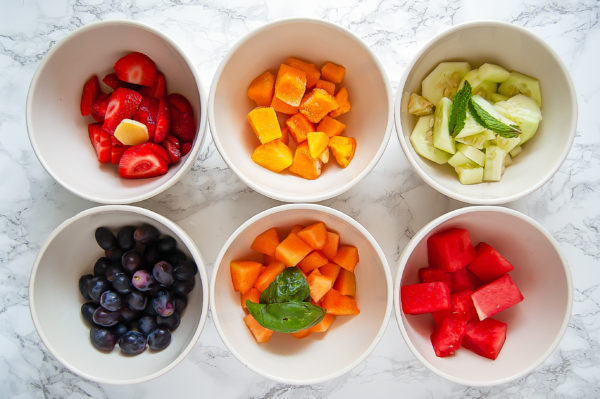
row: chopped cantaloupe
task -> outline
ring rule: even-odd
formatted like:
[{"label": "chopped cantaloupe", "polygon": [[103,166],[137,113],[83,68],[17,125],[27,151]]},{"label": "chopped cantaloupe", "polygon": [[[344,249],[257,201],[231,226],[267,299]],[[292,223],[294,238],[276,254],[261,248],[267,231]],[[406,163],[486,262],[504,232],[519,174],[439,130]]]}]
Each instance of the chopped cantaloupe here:
[{"label": "chopped cantaloupe", "polygon": [[310,225],[306,227],[296,234],[305,242],[312,248],[317,250],[321,249],[325,246],[327,239],[327,232],[326,225],[322,222],[318,222]]},{"label": "chopped cantaloupe", "polygon": [[257,278],[263,269],[263,265],[257,262],[251,261],[232,261],[230,264],[230,271],[234,290],[243,293],[247,292],[254,284]]},{"label": "chopped cantaloupe", "polygon": [[282,262],[276,261],[266,266],[260,274],[256,279],[253,286],[261,292],[265,290],[275,279],[285,268],[285,264]]},{"label": "chopped cantaloupe", "polygon": [[271,228],[256,236],[252,243],[250,248],[256,251],[264,254],[270,256],[275,257],[275,249],[280,242],[277,230],[276,228]]},{"label": "chopped cantaloupe", "polygon": [[337,136],[341,134],[344,129],[345,129],[346,125],[334,119],[329,116],[325,116],[319,123],[316,129],[316,131],[322,132],[326,133],[329,137]]},{"label": "chopped cantaloupe", "polygon": [[298,267],[306,274],[310,272],[315,269],[325,265],[328,263],[328,259],[324,255],[318,251],[313,251],[298,263]]},{"label": "chopped cantaloupe", "polygon": [[303,178],[312,180],[318,178],[322,171],[323,162],[319,159],[311,158],[309,151],[307,142],[302,142],[297,146],[292,163],[289,167],[289,171]]},{"label": "chopped cantaloupe", "polygon": [[318,158],[326,149],[329,141],[329,137],[326,133],[322,132],[309,132],[307,135],[307,139],[309,150],[310,155],[314,158]]},{"label": "chopped cantaloupe", "polygon": [[317,88],[323,89],[333,96],[335,92],[335,83],[319,79],[321,80],[318,80],[315,86]]},{"label": "chopped cantaloupe", "polygon": [[339,166],[343,168],[347,167],[353,158],[356,148],[356,141],[354,138],[342,136],[333,136],[335,137],[330,137],[328,145],[335,159]]},{"label": "chopped cantaloupe", "polygon": [[286,60],[286,64],[293,67],[301,70],[305,72],[306,76],[306,88],[309,89],[315,86],[315,85],[319,79],[321,74],[319,70],[316,65],[299,59],[294,57],[291,57]]},{"label": "chopped cantaloupe", "polygon": [[271,103],[273,97],[274,89],[274,83],[275,79],[273,73],[267,71],[262,74],[256,77],[250,84],[247,91],[248,97],[255,102],[257,106],[264,106],[268,107]]},{"label": "chopped cantaloupe", "polygon": [[359,260],[358,250],[355,246],[347,245],[343,245],[339,247],[337,255],[331,260],[343,268],[351,272],[353,272]]},{"label": "chopped cantaloupe", "polygon": [[290,333],[290,335],[294,336],[295,338],[300,339],[307,337],[311,332],[310,328],[306,328],[306,329],[301,330],[294,333]]},{"label": "chopped cantaloupe", "polygon": [[306,81],[307,81],[305,72],[297,68],[295,68],[285,64],[281,64],[277,76],[275,84],[274,95],[280,100],[292,106],[299,106],[306,89]]},{"label": "chopped cantaloupe", "polygon": [[272,141],[262,144],[255,149],[251,157],[252,160],[259,165],[274,172],[281,172],[290,166],[293,161],[293,154],[291,149],[280,139],[277,139]]},{"label": "chopped cantaloupe", "polygon": [[246,300],[250,300],[252,302],[259,303],[260,292],[257,288],[253,287],[252,287],[245,293],[241,294],[241,305],[245,312],[247,309]]},{"label": "chopped cantaloupe", "polygon": [[345,269],[341,269],[334,284],[333,288],[337,290],[341,295],[356,296],[356,283],[355,274]]},{"label": "chopped cantaloupe", "polygon": [[321,305],[326,310],[327,314],[338,315],[336,316],[346,315],[350,315],[359,314],[360,312],[355,299],[349,296],[342,295],[338,291],[334,289],[330,289],[324,296],[322,300]]},{"label": "chopped cantaloupe", "polygon": [[247,314],[244,318],[244,322],[253,335],[257,343],[265,343],[269,341],[273,333],[273,331],[266,328],[259,324],[254,318],[251,314]]},{"label": "chopped cantaloupe", "polygon": [[319,270],[321,274],[327,277],[333,282],[335,282],[340,272],[340,270],[343,270],[340,266],[334,263],[327,263],[319,268]]},{"label": "chopped cantaloupe", "polygon": [[341,88],[334,96],[336,103],[338,104],[338,108],[330,112],[329,115],[333,118],[339,117],[341,115],[348,113],[352,108],[351,104],[349,100],[349,96],[348,92],[346,88]]},{"label": "chopped cantaloupe", "polygon": [[307,276],[307,281],[310,291],[311,298],[316,302],[320,301],[323,296],[331,289],[333,285],[333,281],[329,277],[322,275],[319,269],[315,269]]},{"label": "chopped cantaloupe", "polygon": [[324,255],[330,260],[334,258],[337,254],[339,245],[339,238],[340,240],[339,234],[331,231],[327,231],[327,237],[325,246],[321,250]]},{"label": "chopped cantaloupe", "polygon": [[276,260],[274,256],[264,255],[263,258],[263,263],[264,265],[268,265],[276,261]]},{"label": "chopped cantaloupe", "polygon": [[273,96],[271,103],[271,107],[277,112],[284,113],[282,114],[294,115],[294,114],[298,113],[298,106],[292,106],[284,102],[277,98],[278,97]]},{"label": "chopped cantaloupe", "polygon": [[289,145],[289,130],[287,126],[284,126],[281,128],[282,136],[280,140],[286,145]]},{"label": "chopped cantaloupe", "polygon": [[319,122],[332,111],[336,110],[339,106],[336,100],[333,96],[323,89],[315,88],[303,98],[299,107],[299,112],[306,116],[310,122],[317,123]]},{"label": "chopped cantaloupe", "polygon": [[336,316],[332,314],[326,314],[322,320],[320,322],[309,329],[311,333],[313,333],[326,332],[330,327],[332,325],[336,318]]},{"label": "chopped cantaloupe", "polygon": [[296,234],[300,231],[306,227],[303,225],[298,225],[300,224],[296,225],[295,225],[291,228],[290,233],[294,233]]},{"label": "chopped cantaloupe", "polygon": [[307,255],[312,251],[312,248],[294,233],[290,233],[276,248],[275,255],[277,259],[284,263],[287,267],[295,266]]},{"label": "chopped cantaloupe", "polygon": [[345,73],[345,68],[342,66],[331,62],[327,62],[321,69],[321,74],[323,79],[329,81],[336,83],[341,83],[344,77]]},{"label": "chopped cantaloupe", "polygon": [[254,132],[261,143],[263,144],[282,137],[280,126],[275,111],[272,107],[257,107],[248,113],[248,120]]},{"label": "chopped cantaloupe", "polygon": [[287,119],[285,123],[289,130],[290,134],[296,143],[299,144],[307,140],[307,133],[316,131],[315,130],[314,126],[302,113],[298,113]]}]

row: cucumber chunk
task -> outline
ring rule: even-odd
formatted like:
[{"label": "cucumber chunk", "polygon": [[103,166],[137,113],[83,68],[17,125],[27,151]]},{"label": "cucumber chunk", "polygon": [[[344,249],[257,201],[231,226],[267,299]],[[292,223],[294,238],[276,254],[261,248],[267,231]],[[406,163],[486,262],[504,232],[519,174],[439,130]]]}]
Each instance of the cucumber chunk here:
[{"label": "cucumber chunk", "polygon": [[471,86],[473,94],[474,93],[475,93],[483,82],[483,80],[479,77],[477,68],[472,70],[466,73],[459,85],[459,89],[463,87],[465,81],[468,81]]},{"label": "cucumber chunk", "polygon": [[493,107],[501,114],[515,123],[518,124],[522,132],[520,136],[520,143],[521,145],[531,139],[537,131],[539,124],[542,119],[541,111],[537,104],[530,98],[522,94],[518,94],[505,101],[496,102]]},{"label": "cucumber chunk", "polygon": [[482,167],[473,167],[475,168],[467,167],[463,167],[459,166],[454,168],[458,176],[460,183],[464,185],[477,184],[483,182],[484,168]]},{"label": "cucumber chunk", "polygon": [[486,150],[486,155],[483,178],[486,181],[498,181],[501,179],[504,168],[504,159],[506,154],[507,153],[500,148],[496,146],[489,146]]},{"label": "cucumber chunk", "polygon": [[433,113],[433,109],[434,105],[425,98],[415,93],[411,93],[409,99],[408,108],[408,112],[413,115],[420,116],[428,115]]},{"label": "cucumber chunk", "polygon": [[505,151],[505,152],[509,152],[519,145],[521,141],[521,137],[507,138],[498,135],[495,140],[498,147]]},{"label": "cucumber chunk", "polygon": [[484,148],[486,142],[490,140],[494,140],[496,136],[492,131],[485,129],[484,128],[484,132],[478,134],[460,138],[456,137],[455,141],[458,142],[470,145],[480,150]]},{"label": "cucumber chunk", "polygon": [[522,149],[520,146],[517,146],[511,151],[510,152],[511,157],[515,157],[521,153]]},{"label": "cucumber chunk", "polygon": [[478,68],[478,74],[480,78],[485,81],[500,83],[505,81],[509,78],[510,74],[507,70],[497,65],[493,64],[485,63]]},{"label": "cucumber chunk", "polygon": [[441,98],[444,97],[453,98],[456,93],[458,86],[465,74],[471,70],[471,65],[467,62],[441,62],[422,82],[422,88],[421,95],[434,104],[438,104]]},{"label": "cucumber chunk", "polygon": [[498,103],[496,102],[508,100],[508,97],[498,93],[490,93],[488,98],[487,99],[493,103]]},{"label": "cucumber chunk", "polygon": [[456,152],[453,138],[450,135],[448,124],[452,101],[446,97],[443,97],[437,104],[434,115],[433,136],[433,145],[437,148],[452,154]]},{"label": "cucumber chunk", "polygon": [[477,123],[470,113],[467,110],[464,127],[455,137],[457,139],[478,134],[486,130],[485,128]]},{"label": "cucumber chunk", "polygon": [[419,118],[410,136],[410,140],[414,149],[419,155],[436,163],[441,164],[445,164],[451,156],[451,155],[434,147],[432,140],[432,135],[433,115],[428,115]]},{"label": "cucumber chunk", "polygon": [[493,82],[487,81],[483,81],[479,86],[473,93],[481,96],[487,100],[490,101],[493,94],[496,94],[496,92],[498,84]]},{"label": "cucumber chunk", "polygon": [[498,120],[508,125],[515,123],[506,117],[500,114],[496,108],[489,102],[480,95],[473,95],[471,99],[484,109],[485,111]]},{"label": "cucumber chunk", "polygon": [[540,108],[542,105],[542,101],[540,85],[539,81],[532,77],[516,72],[511,72],[509,78],[498,87],[498,92],[503,95],[511,97],[520,93],[533,99]]},{"label": "cucumber chunk", "polygon": [[457,146],[458,153],[462,153],[470,160],[480,166],[484,166],[485,162],[485,153],[474,147],[460,142]]},{"label": "cucumber chunk", "polygon": [[476,164],[464,154],[463,153],[458,151],[448,160],[448,164],[455,168],[461,166],[465,166],[474,167],[481,166]]}]

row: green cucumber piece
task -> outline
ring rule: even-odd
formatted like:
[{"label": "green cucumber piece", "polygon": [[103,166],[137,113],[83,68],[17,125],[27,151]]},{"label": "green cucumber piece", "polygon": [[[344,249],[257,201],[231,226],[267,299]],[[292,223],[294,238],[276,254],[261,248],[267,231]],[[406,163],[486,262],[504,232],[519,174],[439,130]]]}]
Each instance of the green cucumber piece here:
[{"label": "green cucumber piece", "polygon": [[454,167],[464,166],[475,167],[480,166],[476,164],[464,154],[463,153],[458,151],[448,160],[448,164]]},{"label": "green cucumber piece", "polygon": [[503,95],[510,97],[514,96],[520,93],[533,99],[540,108],[542,105],[542,101],[540,85],[539,81],[532,77],[516,72],[511,72],[507,80],[502,83],[498,88],[498,92]]},{"label": "green cucumber piece", "polygon": [[458,86],[465,74],[471,70],[471,65],[467,62],[442,62],[423,80],[421,86],[422,88],[421,95],[434,104],[438,104],[442,97],[453,98],[456,93]]},{"label": "green cucumber piece", "polygon": [[496,94],[497,87],[497,83],[492,82],[488,81],[483,81],[475,91],[473,91],[474,94],[478,94],[486,99],[492,101],[490,100],[492,95],[492,94]]},{"label": "green cucumber piece", "polygon": [[433,136],[433,145],[437,148],[452,154],[456,152],[453,138],[450,136],[449,127],[449,116],[452,104],[452,101],[446,97],[442,97],[436,107],[434,115]]},{"label": "green cucumber piece", "polygon": [[537,131],[539,124],[542,119],[541,111],[535,101],[528,97],[522,94],[518,94],[505,101],[501,101],[494,104],[494,107],[500,114],[518,124],[521,131],[520,140],[521,138],[520,144],[525,143],[533,137]]},{"label": "green cucumber piece", "polygon": [[484,168],[482,167],[463,167],[459,166],[454,168],[458,176],[458,178],[461,184],[466,185],[482,183],[483,182]]},{"label": "green cucumber piece", "polygon": [[473,95],[471,99],[485,111],[493,117],[503,123],[510,126],[515,123],[501,114],[500,114],[494,106],[480,95]]},{"label": "green cucumber piece", "polygon": [[496,102],[508,100],[508,97],[498,93],[490,93],[488,98],[487,99],[493,103],[498,103]]},{"label": "green cucumber piece", "polygon": [[419,155],[436,163],[441,164],[445,164],[451,156],[451,155],[434,147],[432,140],[432,128],[434,119],[433,115],[428,115],[419,118],[411,134],[410,139],[412,146]]},{"label": "green cucumber piece", "polygon": [[513,158],[520,154],[522,150],[522,148],[521,146],[517,146],[511,151],[510,152],[511,157],[513,157]]},{"label": "green cucumber piece", "polygon": [[504,160],[506,152],[497,146],[490,146],[486,148],[486,155],[483,178],[486,181],[498,181],[501,179],[504,168]]},{"label": "green cucumber piece", "polygon": [[503,137],[498,135],[496,138],[496,145],[503,150],[508,153],[509,152],[513,149],[520,144],[521,139],[520,137],[508,138]]},{"label": "green cucumber piece", "polygon": [[486,129],[481,133],[474,135],[469,136],[460,138],[456,137],[454,141],[470,145],[478,149],[483,149],[486,142],[490,140],[494,140],[496,136],[492,131]]},{"label": "green cucumber piece", "polygon": [[506,167],[512,164],[512,157],[508,154],[506,154],[504,161],[504,167]]},{"label": "green cucumber piece", "polygon": [[485,63],[478,68],[478,74],[481,80],[492,82],[499,83],[506,81],[509,78],[510,74],[507,70],[497,65],[493,64]]},{"label": "green cucumber piece", "polygon": [[465,74],[462,80],[459,85],[459,89],[463,87],[465,81],[469,81],[470,84],[472,89],[472,92],[475,93],[483,82],[483,81],[480,77],[479,79],[478,71],[477,69],[473,69]]},{"label": "green cucumber piece", "polygon": [[454,138],[457,139],[478,134],[485,130],[485,128],[478,124],[469,112],[467,111],[465,120],[465,124],[463,128]]},{"label": "green cucumber piece", "polygon": [[470,160],[480,166],[484,166],[485,162],[485,153],[474,147],[463,143],[458,143],[457,146],[458,153],[462,153]]}]

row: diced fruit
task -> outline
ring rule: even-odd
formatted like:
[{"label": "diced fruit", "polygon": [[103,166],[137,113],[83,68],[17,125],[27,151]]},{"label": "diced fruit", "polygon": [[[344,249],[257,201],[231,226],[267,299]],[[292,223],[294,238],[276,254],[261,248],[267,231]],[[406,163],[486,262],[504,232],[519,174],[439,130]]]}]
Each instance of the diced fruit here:
[{"label": "diced fruit", "polygon": [[540,85],[538,80],[529,76],[516,72],[511,72],[509,77],[498,87],[498,92],[503,95],[510,97],[514,96],[520,93],[530,98],[536,102],[540,108],[542,105],[542,101]]},{"label": "diced fruit", "polygon": [[181,140],[186,141],[193,141],[196,134],[196,124],[195,124],[193,108],[187,99],[182,95],[174,92],[167,97],[169,104],[171,129],[171,133],[173,134]]},{"label": "diced fruit", "polygon": [[335,320],[337,316],[330,314],[326,314],[322,320],[317,324],[309,329],[311,333],[314,333],[323,332],[327,331]]},{"label": "diced fruit", "polygon": [[244,322],[250,331],[253,335],[257,343],[265,343],[269,341],[273,333],[273,331],[266,328],[262,326],[256,321],[252,315],[248,314],[244,318]]},{"label": "diced fruit", "polygon": [[298,234],[297,233],[306,227],[303,225],[295,225],[291,228],[290,233]]},{"label": "diced fruit", "polygon": [[478,67],[478,74],[480,78],[484,81],[489,81],[499,83],[503,82],[509,78],[510,74],[507,70],[497,65],[486,63]]},{"label": "diced fruit", "polygon": [[114,90],[110,97],[102,129],[112,134],[123,119],[127,119],[133,116],[142,101],[142,95],[134,90],[120,87]]},{"label": "diced fruit", "polygon": [[297,113],[298,113],[298,106],[292,106],[286,103],[274,96],[273,97],[270,105],[276,112],[280,112],[284,114],[293,115]]},{"label": "diced fruit", "polygon": [[[345,270],[338,265],[333,263],[328,263],[323,266],[319,267],[319,270],[322,275],[327,277],[333,282],[335,282],[341,270]],[[347,294],[342,294],[345,295]]]},{"label": "diced fruit", "polygon": [[356,278],[354,273],[349,271],[345,269],[340,269],[338,276],[334,283],[333,288],[343,295],[352,296],[352,297],[356,295]]},{"label": "diced fruit", "polygon": [[98,77],[94,74],[84,85],[83,87],[80,105],[80,111],[82,116],[87,116],[91,114],[93,105],[96,100],[101,92]]},{"label": "diced fruit", "polygon": [[123,119],[116,128],[114,132],[114,137],[119,140],[119,142],[125,145],[135,145],[142,144],[148,141],[149,137],[148,130],[145,124],[134,120],[128,119]]},{"label": "diced fruit", "polygon": [[298,263],[298,267],[306,274],[310,273],[313,270],[320,267],[325,265],[328,263],[328,259],[318,251],[313,251]]},{"label": "diced fruit", "polygon": [[297,146],[292,163],[289,167],[289,171],[303,178],[312,180],[318,178],[322,171],[322,161],[311,157],[309,151],[307,142],[302,142]]},{"label": "diced fruit", "polygon": [[100,124],[88,124],[88,131],[89,137],[93,147],[96,152],[97,158],[100,163],[108,163],[111,159],[111,151],[110,136],[107,132],[103,132]]},{"label": "diced fruit", "polygon": [[123,87],[135,90],[137,90],[139,87],[135,85],[119,80],[116,73],[110,73],[103,77],[102,82],[106,84],[108,86],[113,89],[116,89],[120,87]]},{"label": "diced fruit", "polygon": [[261,143],[261,145],[282,137],[280,126],[275,112],[272,107],[259,107],[252,110],[248,115],[248,120],[254,132]]},{"label": "diced fruit", "polygon": [[154,143],[160,143],[169,135],[171,124],[171,116],[170,112],[169,103],[166,98],[160,98],[159,102],[154,138]]},{"label": "diced fruit", "polygon": [[317,131],[326,133],[330,137],[337,136],[341,134],[346,126],[346,125],[326,115],[320,122],[315,130]]},{"label": "diced fruit", "polygon": [[482,285],[481,281],[472,273],[466,268],[462,268],[451,273],[451,277],[452,281],[451,290],[452,293],[468,290],[474,290]]},{"label": "diced fruit", "polygon": [[506,339],[507,324],[493,319],[487,319],[482,321],[474,321],[468,324],[466,328],[462,343],[464,347],[472,351],[481,356],[494,360],[498,357]]},{"label": "diced fruit", "polygon": [[[475,168],[479,166],[470,159],[463,153],[458,151],[448,160],[448,164],[455,168],[459,167],[466,168]],[[478,151],[480,150],[475,149]],[[485,156],[486,155],[482,153]]]},{"label": "diced fruit", "polygon": [[488,181],[500,181],[504,170],[504,161],[506,156],[506,152],[497,146],[487,146],[485,155],[486,154],[484,170],[483,175],[483,180]]},{"label": "diced fruit", "polygon": [[306,89],[306,81],[307,81],[305,72],[299,69],[283,64],[281,64],[276,78],[274,94],[280,100],[292,106],[299,106]]},{"label": "diced fruit", "polygon": [[331,62],[327,62],[321,69],[321,74],[324,80],[336,83],[341,83],[344,77],[345,73],[345,68],[342,66]]},{"label": "diced fruit", "polygon": [[419,116],[423,116],[428,115],[433,113],[433,109],[434,105],[425,98],[415,93],[411,93],[409,99],[408,108],[408,112],[413,115]]},{"label": "diced fruit", "polygon": [[250,248],[256,251],[272,257],[276,256],[275,255],[275,250],[277,246],[280,242],[278,233],[276,228],[271,228],[256,236],[251,245]]},{"label": "diced fruit", "polygon": [[280,140],[286,145],[289,145],[289,130],[286,125],[280,128],[282,129],[281,130],[282,136]]},{"label": "diced fruit", "polygon": [[288,333],[292,336],[298,339],[301,339],[306,337],[311,333],[310,328],[308,328],[292,333]]},{"label": "diced fruit", "polygon": [[514,269],[513,265],[509,262],[497,251],[491,246],[484,242],[480,242],[475,248],[476,255],[474,260],[468,265],[468,270],[475,274],[484,284],[495,280]]},{"label": "diced fruit", "polygon": [[436,356],[441,357],[449,356],[454,354],[456,350],[460,348],[466,328],[466,322],[459,318],[448,316],[443,319],[440,324],[437,325],[431,335],[431,340]]},{"label": "diced fruit", "polygon": [[290,233],[276,248],[275,255],[276,259],[281,260],[287,267],[295,266],[307,255],[308,255],[313,249],[294,233]]},{"label": "diced fruit", "polygon": [[434,119],[433,115],[428,115],[420,117],[411,134],[410,139],[413,147],[418,154],[436,163],[441,164],[447,163],[451,156],[449,153],[438,149],[433,146],[433,127]]},{"label": "diced fruit", "polygon": [[475,258],[475,252],[468,231],[464,229],[456,228],[452,228],[447,230],[439,232],[429,237],[427,241],[428,255],[429,266],[442,269],[452,272],[465,267]]},{"label": "diced fruit", "polygon": [[247,309],[246,300],[250,300],[250,301],[255,303],[259,303],[260,291],[254,287],[251,287],[249,290],[244,293],[241,293],[241,305],[244,310],[247,311]]},{"label": "diced fruit", "polygon": [[353,272],[359,260],[358,250],[355,246],[347,245],[341,245],[338,249],[336,256],[332,258],[332,261],[339,265],[343,268],[351,272]]},{"label": "diced fruit", "polygon": [[108,105],[109,101],[109,96],[105,93],[100,93],[100,94],[92,105],[91,115],[98,123],[103,123]]},{"label": "diced fruit", "polygon": [[274,83],[275,79],[273,73],[267,71],[255,78],[250,84],[248,88],[247,93],[248,97],[255,102],[257,106],[262,106],[269,107],[273,98],[274,88]]},{"label": "diced fruit", "polygon": [[472,300],[480,320],[483,320],[496,314],[524,300],[523,296],[509,275],[504,275],[496,280],[481,287],[472,294]]},{"label": "diced fruit", "polygon": [[337,104],[338,104],[338,108],[335,109],[329,113],[329,117],[335,118],[347,113],[351,110],[352,106],[349,100],[349,94],[346,88],[344,87],[339,89],[337,93],[335,94],[334,98]]},{"label": "diced fruit", "polygon": [[324,296],[321,303],[322,307],[327,310],[327,314],[330,314],[338,316],[359,314],[360,312],[355,299],[349,296],[342,295],[334,289],[330,289]]},{"label": "diced fruit", "polygon": [[264,167],[265,168],[275,172],[280,172],[287,168],[292,164],[293,156],[291,149],[279,139],[275,139],[259,146],[255,149],[251,157],[254,162]]},{"label": "diced fruit", "polygon": [[322,132],[309,132],[307,135],[307,139],[309,150],[310,155],[314,158],[318,158],[326,149],[329,141],[329,137],[326,133]]},{"label": "diced fruit", "polygon": [[122,145],[122,144],[118,142],[119,141],[113,137],[115,136],[111,136],[111,163],[114,165],[118,165],[122,156],[123,152],[129,147]]},{"label": "diced fruit", "polygon": [[308,286],[309,284],[311,298],[316,302],[320,301],[323,296],[332,288],[333,284],[333,280],[332,280],[326,276],[324,276],[320,273],[319,269],[314,269],[307,278]]},{"label": "diced fruit", "polygon": [[434,312],[433,316],[437,323],[440,324],[444,317],[450,316],[464,320],[465,322],[469,322],[473,320],[479,320],[471,298],[473,291],[471,290],[466,290],[452,294],[451,295],[451,304],[450,309]]},{"label": "diced fruit", "polygon": [[339,238],[340,240],[339,234],[335,233],[336,232],[327,231],[327,237],[325,245],[321,250],[321,251],[327,258],[331,260],[337,255],[339,244]]},{"label": "diced fruit", "polygon": [[444,151],[453,155],[456,151],[454,142],[450,135],[448,123],[452,105],[452,101],[446,97],[442,97],[440,101],[437,104],[434,115],[433,136],[433,144],[436,148]]},{"label": "diced fruit", "polygon": [[305,227],[296,234],[313,249],[317,250],[322,249],[325,245],[327,241],[327,232],[325,224],[322,222],[318,222]]},{"label": "diced fruit", "polygon": [[474,147],[465,144],[459,143],[456,147],[460,153],[464,154],[467,158],[476,164],[480,166],[484,166],[485,162],[485,153]]},{"label": "diced fruit", "polygon": [[182,156],[184,156],[188,154],[191,150],[193,146],[193,143],[191,142],[183,142],[181,145],[181,150]]},{"label": "diced fruit", "polygon": [[461,166],[455,167],[455,170],[458,176],[460,183],[466,185],[473,184],[477,184],[482,182],[484,178],[484,168],[480,167],[474,167],[463,165],[465,166]]},{"label": "diced fruit", "polygon": [[329,149],[331,150],[338,165],[343,168],[347,167],[353,158],[356,148],[356,139],[351,137],[339,136],[333,136],[335,137],[330,137],[328,145]]},{"label": "diced fruit", "polygon": [[486,143],[491,140],[495,139],[496,135],[492,131],[488,130],[483,130],[483,132],[465,137],[459,138],[460,134],[456,136],[455,141],[458,143],[462,143],[470,145],[478,149],[483,149]]},{"label": "diced fruit", "polygon": [[153,143],[145,143],[127,148],[121,157],[119,164],[119,175],[124,178],[148,178],[163,175],[168,172],[168,164],[169,160],[165,150],[161,147]]},{"label": "diced fruit", "polygon": [[334,97],[323,89],[315,88],[303,98],[299,108],[299,112],[306,116],[309,121],[313,123],[318,123],[330,112],[340,107]]},{"label": "diced fruit", "polygon": [[316,131],[315,130],[314,126],[302,113],[298,113],[287,119],[285,123],[289,130],[289,132],[296,143],[299,144],[307,140],[307,133]]},{"label": "diced fruit", "polygon": [[450,308],[450,291],[448,285],[443,282],[433,282],[429,283],[425,283],[401,286],[401,300],[404,313],[409,314],[418,314],[429,313]]},{"label": "diced fruit", "polygon": [[324,80],[318,80],[315,86],[317,88],[323,89],[333,96],[335,93],[335,83]]},{"label": "diced fruit", "polygon": [[257,262],[251,261],[234,261],[230,263],[230,271],[234,290],[238,292],[245,293],[253,287],[257,278],[263,270],[263,265]]},{"label": "diced fruit", "polygon": [[149,96],[144,96],[138,108],[133,117],[133,119],[146,125],[149,138],[150,142],[154,140],[157,119],[159,106],[159,100],[153,97]]},{"label": "diced fruit", "polygon": [[445,282],[448,286],[452,292],[452,274],[449,272],[444,270],[433,268],[427,267],[429,268],[422,268],[418,270],[419,280],[421,283],[436,282]]},{"label": "diced fruit", "polygon": [[142,53],[138,52],[134,52],[120,58],[115,64],[113,68],[119,80],[130,83],[145,86],[154,86],[157,78],[157,69],[155,64],[149,57]]},{"label": "diced fruit", "polygon": [[305,72],[306,76],[306,88],[310,89],[315,86],[319,79],[321,74],[317,67],[313,64],[299,59],[297,58],[291,57],[286,60],[286,64],[290,66],[301,70]]},{"label": "diced fruit", "polygon": [[163,140],[162,145],[166,150],[169,156],[170,162],[168,163],[173,164],[178,162],[182,155],[181,154],[180,143],[178,139],[174,135],[169,135]]},{"label": "diced fruit", "polygon": [[429,101],[434,104],[438,104],[442,97],[446,97],[452,99],[456,93],[458,86],[465,75],[465,74],[471,70],[471,66],[466,62],[441,62],[422,82],[422,95]]},{"label": "diced fruit", "polygon": [[158,72],[156,81],[154,85],[150,87],[145,86],[140,89],[140,93],[146,96],[151,96],[157,99],[161,99],[167,95],[166,80],[162,73]]},{"label": "diced fruit", "polygon": [[[504,101],[499,101],[494,104],[494,107],[500,114],[518,124],[521,131],[519,146],[531,139],[537,131],[539,124],[542,119],[541,111],[538,105],[530,98],[522,94],[518,94]],[[504,149],[507,151],[511,151],[513,149]]]},{"label": "diced fruit", "polygon": [[254,286],[256,288],[261,292],[265,290],[286,267],[283,262],[276,261],[266,266],[262,271],[255,281]]}]

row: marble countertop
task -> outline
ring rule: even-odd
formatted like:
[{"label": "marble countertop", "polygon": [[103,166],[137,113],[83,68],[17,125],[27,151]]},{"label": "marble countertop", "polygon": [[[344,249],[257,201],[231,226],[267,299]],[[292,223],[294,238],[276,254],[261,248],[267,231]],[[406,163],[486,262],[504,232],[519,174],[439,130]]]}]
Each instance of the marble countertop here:
[{"label": "marble countertop", "polygon": [[[0,398],[57,397],[180,397],[267,398],[456,397],[600,397],[600,122],[593,119],[600,108],[600,23],[600,3],[594,0],[572,1],[510,0],[490,3],[471,0],[448,2],[305,0],[301,2],[241,0],[223,2],[172,0],[109,1],[91,0],[4,0],[0,6],[0,210]],[[348,28],[365,41],[382,61],[395,92],[403,70],[411,58],[433,35],[455,24],[480,19],[500,20],[523,26],[549,43],[567,65],[575,84],[579,109],[579,121],[574,145],[564,165],[548,183],[522,200],[505,205],[535,218],[555,237],[570,265],[575,289],[572,318],[561,344],[538,369],[513,383],[487,388],[464,387],[447,381],[429,371],[408,351],[393,316],[381,341],[372,354],[351,372],[330,382],[312,386],[296,387],[271,382],[245,368],[223,345],[209,316],[200,341],[188,357],[170,373],[149,382],[126,387],[91,383],[67,371],[44,347],[34,328],[28,308],[28,281],[34,258],[49,233],[65,219],[96,204],[77,198],[54,181],[37,161],[26,135],[25,104],[29,83],[42,58],[55,43],[74,30],[94,21],[122,18],[146,22],[167,33],[180,43],[194,62],[206,90],[221,59],[240,37],[269,21],[292,16],[320,17]],[[387,148],[376,168],[349,192],[322,203],[351,215],[367,228],[381,244],[394,273],[402,249],[417,230],[433,218],[465,204],[446,198],[429,187],[412,171],[401,149],[394,131]],[[225,164],[208,135],[192,170],[175,186],[154,198],[137,204],[169,217],[190,232],[207,262],[209,275],[219,249],[237,226],[258,212],[279,204],[249,189]]]}]

